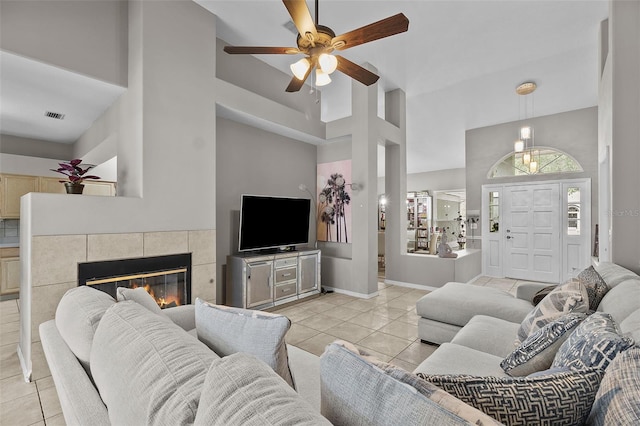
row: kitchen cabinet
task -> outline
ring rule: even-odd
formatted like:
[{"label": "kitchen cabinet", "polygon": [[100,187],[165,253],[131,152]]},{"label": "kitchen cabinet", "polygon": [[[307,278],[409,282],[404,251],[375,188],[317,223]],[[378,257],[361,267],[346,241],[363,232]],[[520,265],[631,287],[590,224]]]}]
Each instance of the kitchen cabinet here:
[{"label": "kitchen cabinet", "polygon": [[20,285],[20,271],[19,248],[15,247],[10,248],[0,248],[0,294],[2,295],[19,293]]},{"label": "kitchen cabinet", "polygon": [[[0,218],[9,219],[20,218],[20,197],[30,192],[57,193],[66,194],[66,190],[63,183],[59,182],[63,178],[24,175],[6,174],[0,174]],[[112,196],[116,196],[116,186],[114,182],[104,181],[85,181],[83,195]]]},{"label": "kitchen cabinet", "polygon": [[2,174],[0,177],[0,218],[20,218],[20,197],[28,193],[38,191],[38,177],[34,176],[22,175]]}]

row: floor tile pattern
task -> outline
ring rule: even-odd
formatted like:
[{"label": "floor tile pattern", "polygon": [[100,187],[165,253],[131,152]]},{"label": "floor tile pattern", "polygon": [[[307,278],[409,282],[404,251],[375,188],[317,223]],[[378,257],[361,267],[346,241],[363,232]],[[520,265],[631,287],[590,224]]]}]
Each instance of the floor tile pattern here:
[{"label": "floor tile pattern", "polygon": [[[327,293],[295,305],[278,308],[272,311],[285,315],[291,319],[292,326],[286,337],[286,342],[320,356],[327,345],[338,339],[349,341],[372,355],[410,371],[414,369],[435,350],[436,346],[421,343],[417,336],[418,316],[415,312],[415,302],[429,291],[389,285],[385,284],[381,276],[378,295],[370,299],[361,299],[338,293]],[[36,343],[33,348],[34,380],[30,383],[24,383],[16,351],[19,329],[19,300],[0,301],[0,426],[57,425],[65,424],[57,394],[40,344]],[[513,293],[519,282],[515,280],[479,277],[470,284],[499,288]]]}]

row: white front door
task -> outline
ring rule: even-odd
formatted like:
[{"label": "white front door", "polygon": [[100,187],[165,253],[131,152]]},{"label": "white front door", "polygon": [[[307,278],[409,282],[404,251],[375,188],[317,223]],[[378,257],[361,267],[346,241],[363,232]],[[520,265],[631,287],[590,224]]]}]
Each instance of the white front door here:
[{"label": "white front door", "polygon": [[504,230],[501,234],[505,240],[504,249],[504,276],[511,278],[556,283],[560,281],[561,249],[560,223],[561,219],[560,211],[561,201],[559,193],[560,185],[555,183],[552,184],[534,184],[504,187],[504,201],[502,213]]}]

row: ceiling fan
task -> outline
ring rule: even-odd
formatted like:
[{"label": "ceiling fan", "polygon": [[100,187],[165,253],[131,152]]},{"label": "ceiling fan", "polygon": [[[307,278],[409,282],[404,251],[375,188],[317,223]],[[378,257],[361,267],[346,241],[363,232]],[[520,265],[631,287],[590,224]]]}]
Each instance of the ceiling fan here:
[{"label": "ceiling fan", "polygon": [[404,14],[400,13],[343,34],[338,36],[328,27],[318,24],[318,0],[315,3],[315,24],[305,0],[282,0],[288,11],[298,32],[297,41],[297,48],[287,47],[224,46],[224,51],[230,54],[303,54],[307,56],[290,66],[294,76],[286,89],[287,93],[299,91],[313,69],[316,68],[316,86],[322,86],[331,82],[329,74],[337,70],[368,86],[376,82],[379,76],[339,55],[332,55],[332,52],[346,49],[383,38],[408,31],[409,20]]}]

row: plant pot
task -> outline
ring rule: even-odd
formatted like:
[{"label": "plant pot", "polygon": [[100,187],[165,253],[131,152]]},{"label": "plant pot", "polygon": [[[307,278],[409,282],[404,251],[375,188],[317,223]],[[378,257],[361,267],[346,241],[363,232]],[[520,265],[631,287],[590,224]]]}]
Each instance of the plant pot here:
[{"label": "plant pot", "polygon": [[65,187],[68,194],[83,194],[84,184],[69,182],[64,182]]}]

